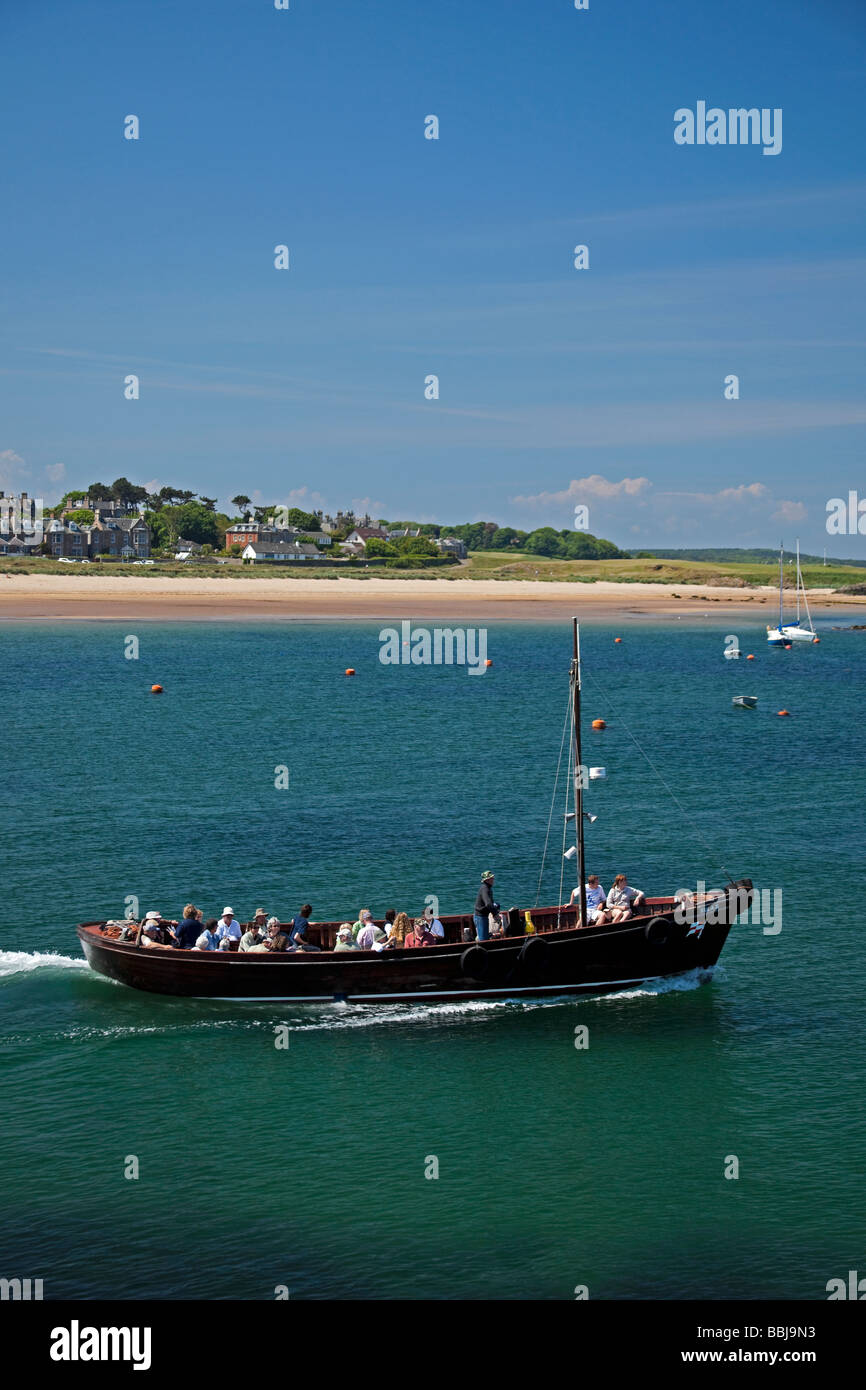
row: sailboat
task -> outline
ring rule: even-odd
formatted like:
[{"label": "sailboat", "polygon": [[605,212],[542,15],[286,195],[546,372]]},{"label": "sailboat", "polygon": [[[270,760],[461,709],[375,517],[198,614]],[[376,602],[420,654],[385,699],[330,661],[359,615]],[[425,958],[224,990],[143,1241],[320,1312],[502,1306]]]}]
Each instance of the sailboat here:
[{"label": "sailboat", "polygon": [[549,906],[513,907],[501,916],[502,935],[476,941],[472,912],[440,916],[444,934],[439,943],[416,949],[335,951],[340,920],[310,923],[307,935],[314,951],[261,953],[155,947],[134,924],[130,938],[121,923],[90,921],[77,926],[77,934],[92,970],[136,989],[170,995],[213,999],[372,1003],[601,994],[696,970],[709,971],[716,964],[733,922],[750,907],[755,893],[750,879],[730,880],[723,888],[646,897],[631,918],[621,922],[593,924],[587,921],[584,822],[596,820],[584,807],[581,737],[581,677],[578,623],[574,620],[567,723],[571,730],[569,768],[574,809],[563,820],[574,831],[574,842],[563,859],[577,862],[579,898],[563,902],[562,883],[558,902]]},{"label": "sailboat", "polygon": [[[777,646],[789,645],[795,641],[802,641],[814,642],[818,640],[812,625],[805,586],[803,582],[800,564],[799,538],[796,547],[796,620],[785,624],[783,606],[784,572],[784,547],[780,545],[779,621],[777,627],[767,626],[767,640],[769,644]],[[805,626],[801,626],[801,599],[805,610]]]}]

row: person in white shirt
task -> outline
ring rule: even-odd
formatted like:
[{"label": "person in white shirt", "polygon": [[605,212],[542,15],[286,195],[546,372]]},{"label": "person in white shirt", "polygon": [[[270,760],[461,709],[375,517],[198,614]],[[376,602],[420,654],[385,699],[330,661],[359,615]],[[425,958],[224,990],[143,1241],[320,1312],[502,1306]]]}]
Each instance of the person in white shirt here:
[{"label": "person in white shirt", "polygon": [[215,934],[219,948],[226,949],[221,947],[222,940],[227,937],[240,942],[242,934],[241,927],[234,917],[234,911],[232,907],[225,907]]},{"label": "person in white shirt", "polygon": [[[586,908],[589,925],[601,925],[610,921],[610,915],[606,910],[606,895],[596,875],[590,874],[586,882]],[[570,906],[580,906],[580,889],[578,885],[571,893]]]},{"label": "person in white shirt", "polygon": [[443,925],[439,919],[435,916],[432,906],[425,907],[423,915],[427,923],[428,929],[438,938],[444,942],[445,937],[445,930]]}]

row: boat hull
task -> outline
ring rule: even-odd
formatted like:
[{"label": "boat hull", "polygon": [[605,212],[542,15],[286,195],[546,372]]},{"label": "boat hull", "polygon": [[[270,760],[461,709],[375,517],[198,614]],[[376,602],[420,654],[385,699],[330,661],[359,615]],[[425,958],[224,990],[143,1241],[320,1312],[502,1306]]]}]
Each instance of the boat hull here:
[{"label": "boat hull", "polygon": [[479,943],[453,942],[438,946],[391,952],[299,953],[279,955],[144,949],[105,937],[101,924],[87,924],[77,929],[88,962],[96,972],[130,987],[161,994],[197,998],[252,1000],[387,1002],[437,1001],[494,997],[605,993],[716,965],[729,930],[729,922],[697,926],[676,921],[671,910],[615,926],[561,929]]}]

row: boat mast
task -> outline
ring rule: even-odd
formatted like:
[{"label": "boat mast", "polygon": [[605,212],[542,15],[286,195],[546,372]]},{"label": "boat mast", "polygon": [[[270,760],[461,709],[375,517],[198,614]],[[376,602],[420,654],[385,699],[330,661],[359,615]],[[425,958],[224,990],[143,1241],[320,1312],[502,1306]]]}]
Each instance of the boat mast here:
[{"label": "boat mast", "polygon": [[583,925],[587,925],[583,811],[583,774],[581,744],[581,714],[580,697],[581,693],[579,632],[578,622],[576,616],[573,620],[573,656],[570,675],[573,709],[574,798],[580,910],[580,920]]},{"label": "boat mast", "polygon": [[799,627],[800,615],[800,595],[801,577],[799,551],[799,538],[797,538],[796,545],[796,562],[797,584],[797,624]]},{"label": "boat mast", "polygon": [[783,584],[784,580],[783,571],[784,542],[780,542],[780,580],[779,603],[779,631],[781,631],[783,624]]}]

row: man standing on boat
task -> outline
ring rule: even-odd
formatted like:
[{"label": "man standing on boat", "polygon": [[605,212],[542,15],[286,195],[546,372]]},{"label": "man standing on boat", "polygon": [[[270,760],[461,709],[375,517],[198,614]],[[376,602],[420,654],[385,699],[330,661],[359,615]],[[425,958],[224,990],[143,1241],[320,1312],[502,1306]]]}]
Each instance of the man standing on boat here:
[{"label": "man standing on boat", "polygon": [[474,908],[474,922],[477,940],[489,940],[489,913],[498,913],[499,905],[493,901],[492,889],[495,877],[493,872],[485,871],[481,877],[481,882]]}]

